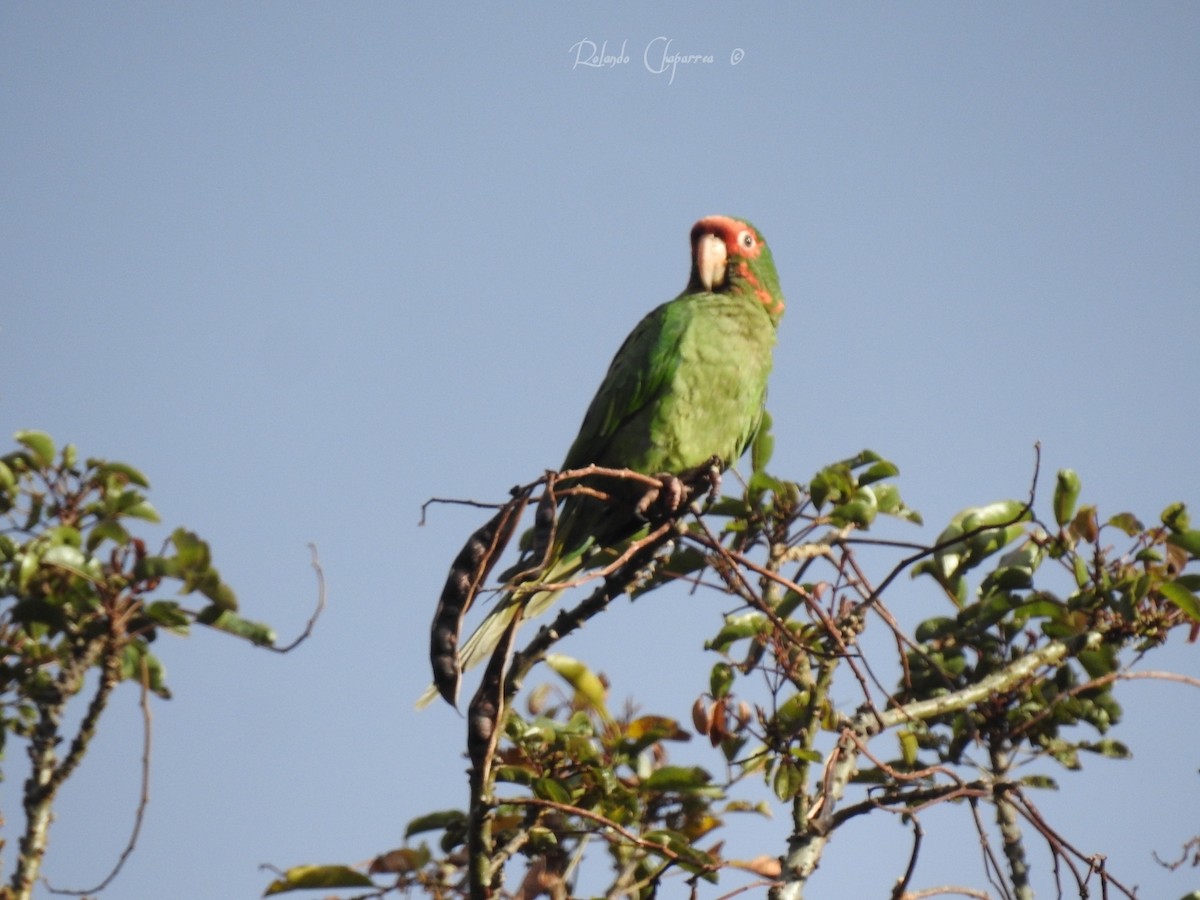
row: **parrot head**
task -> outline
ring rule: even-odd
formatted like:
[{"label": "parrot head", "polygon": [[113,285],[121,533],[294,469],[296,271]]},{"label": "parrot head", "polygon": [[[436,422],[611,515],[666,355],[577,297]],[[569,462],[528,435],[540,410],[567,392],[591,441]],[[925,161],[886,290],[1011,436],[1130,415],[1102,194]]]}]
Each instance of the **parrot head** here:
[{"label": "parrot head", "polygon": [[760,233],[747,222],[724,216],[709,216],[698,221],[691,230],[692,268],[688,291],[742,294],[762,304],[774,323],[779,321],[785,306],[772,256]]}]

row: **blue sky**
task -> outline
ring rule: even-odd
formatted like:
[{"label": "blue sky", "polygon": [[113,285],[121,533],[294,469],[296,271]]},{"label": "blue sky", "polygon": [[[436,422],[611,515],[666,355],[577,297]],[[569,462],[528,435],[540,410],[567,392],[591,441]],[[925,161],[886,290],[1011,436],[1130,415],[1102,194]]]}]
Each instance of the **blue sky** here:
[{"label": "blue sky", "polygon": [[[653,12],[636,3],[460,11],[395,3],[5,4],[0,8],[0,432],[32,427],[147,471],[166,527],[184,523],[206,537],[248,616],[273,622],[285,638],[301,629],[315,595],[306,542],[319,545],[331,604],[313,640],[280,659],[210,633],[159,644],[177,699],[156,705],[153,796],[141,844],[110,897],[257,897],[269,879],[257,865],[360,860],[396,845],[409,817],[464,802],[462,721],[448,709],[411,710],[427,679],[426,632],[446,567],[479,515],[442,507],[418,528],[419,504],[432,495],[494,499],[560,461],[611,355],[637,318],[684,286],[690,224],[710,212],[750,218],[771,244],[788,301],[770,392],[780,474],[804,480],[822,465],[871,446],[901,465],[901,490],[936,531],[960,506],[1026,493],[1036,440],[1044,445],[1043,473],[1072,465],[1103,514],[1131,509],[1149,519],[1176,498],[1199,503],[1196,334],[1200,333],[1200,7],[1193,3],[821,4],[690,4]],[[1177,686],[1136,683],[1124,688],[1134,764],[1096,763],[1040,803],[1082,847],[1109,853],[1109,868],[1150,896],[1177,896],[1195,887],[1194,873],[1166,874],[1150,860],[1195,833],[1197,696]],[[686,715],[687,689],[711,663],[698,648],[719,622],[720,598],[665,596],[603,616],[564,649],[610,674],[616,698],[634,695],[651,710]],[[136,691],[119,695],[85,768],[65,790],[45,872],[57,887],[89,887],[109,870],[133,817],[140,747]],[[889,823],[838,836],[812,888],[827,896],[883,896],[905,861],[906,833]],[[980,880],[960,809],[930,820],[964,845],[956,860],[928,854],[924,882]],[[13,835],[22,755],[10,752],[1,799]],[[1153,665],[1200,675],[1195,646],[1174,646]],[[581,40],[629,58],[606,68],[576,64]],[[665,38],[674,52],[713,58],[656,74]],[[940,609],[930,594],[909,587],[912,624]],[[780,818],[745,855],[782,850]],[[1050,891],[1048,858],[1034,855],[1034,878]],[[860,865],[865,841],[878,864]]]}]

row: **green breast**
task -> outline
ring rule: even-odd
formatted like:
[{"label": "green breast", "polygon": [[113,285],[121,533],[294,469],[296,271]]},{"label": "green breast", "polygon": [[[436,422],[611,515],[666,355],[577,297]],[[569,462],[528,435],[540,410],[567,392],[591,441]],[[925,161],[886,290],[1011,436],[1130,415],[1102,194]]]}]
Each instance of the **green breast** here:
[{"label": "green breast", "polygon": [[678,472],[701,464],[715,454],[728,466],[737,460],[752,439],[760,421],[776,333],[761,305],[726,295],[703,294],[688,298],[694,309],[678,346],[679,361],[654,408],[649,424],[650,442],[635,468],[645,471]]},{"label": "green breast", "polygon": [[775,328],[761,305],[735,295],[701,293],[684,295],[656,310],[639,326],[619,352],[567,459],[570,466],[594,463],[651,473],[684,471],[718,455],[727,465],[739,458],[753,436],[760,419],[775,339]]}]

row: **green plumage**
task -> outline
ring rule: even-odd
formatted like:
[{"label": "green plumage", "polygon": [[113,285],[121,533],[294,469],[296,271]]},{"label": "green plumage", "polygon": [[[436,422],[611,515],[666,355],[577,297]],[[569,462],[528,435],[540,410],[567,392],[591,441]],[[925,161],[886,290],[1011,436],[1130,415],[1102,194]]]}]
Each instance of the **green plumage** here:
[{"label": "green plumage", "polygon": [[[679,296],[649,312],[621,345],[584,417],[581,428],[564,461],[563,470],[583,468],[591,464],[649,474],[678,474],[701,465],[716,455],[726,466],[737,460],[753,440],[761,420],[776,331],[784,307],[771,254],[756,230],[745,222],[716,216],[700,220],[692,230],[692,271],[687,288]],[[580,565],[580,550],[591,545],[604,546],[629,536],[640,524],[633,508],[638,488],[631,486],[617,504],[586,497],[568,497],[559,512],[555,538],[537,581],[544,584],[564,580]],[[462,648],[461,667],[466,669],[493,651],[518,605],[524,605],[527,618],[552,604],[557,594],[515,583]]]},{"label": "green plumage", "polygon": [[[736,295],[702,292],[686,293],[652,311],[629,336],[616,355],[562,466],[563,471],[593,464],[613,468],[628,468],[645,474],[684,473],[716,455],[728,465],[739,458],[754,436],[761,418],[776,329],[762,305]],[[603,543],[606,532],[622,531],[620,522],[601,527],[612,511],[609,504],[585,499],[568,499],[560,516],[564,527],[556,544],[567,553],[591,536]]]}]

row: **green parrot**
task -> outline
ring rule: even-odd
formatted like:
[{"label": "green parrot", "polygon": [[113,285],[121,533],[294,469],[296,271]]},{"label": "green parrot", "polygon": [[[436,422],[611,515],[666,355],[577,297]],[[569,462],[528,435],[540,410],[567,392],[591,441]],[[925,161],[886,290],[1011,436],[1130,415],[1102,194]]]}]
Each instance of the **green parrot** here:
[{"label": "green parrot", "polygon": [[[563,471],[594,465],[654,475],[678,475],[718,458],[724,468],[738,459],[752,442],[761,423],[776,331],[785,306],[772,256],[760,233],[746,221],[712,215],[697,222],[691,230],[691,274],[683,293],[645,315],[617,351],[563,462]],[[525,619],[548,609],[560,592],[536,587],[569,579],[584,564],[591,548],[605,548],[630,537],[643,525],[635,506],[645,486],[605,487],[618,503],[581,495],[567,496],[558,514],[551,544],[532,580],[525,574],[508,583],[503,597],[458,652],[457,616],[450,627],[441,604],[435,620],[431,649],[436,691],[455,706],[461,671],[489,657],[500,642],[519,606]],[[465,573],[453,567],[444,592],[473,593],[476,588]],[[436,695],[432,686],[418,703],[422,706]]]}]

